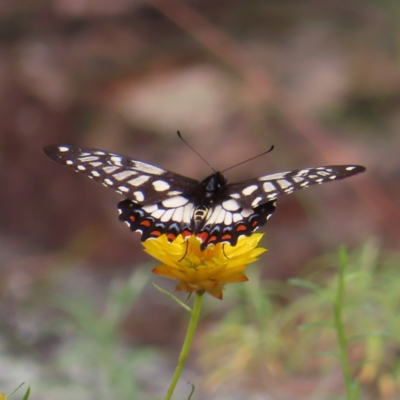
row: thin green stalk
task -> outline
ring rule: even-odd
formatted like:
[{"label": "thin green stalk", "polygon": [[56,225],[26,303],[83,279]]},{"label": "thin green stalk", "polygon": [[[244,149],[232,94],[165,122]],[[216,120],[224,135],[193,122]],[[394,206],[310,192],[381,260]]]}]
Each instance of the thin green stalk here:
[{"label": "thin green stalk", "polygon": [[342,319],[343,304],[345,284],[345,271],[347,264],[347,255],[344,249],[341,249],[339,255],[340,258],[338,286],[336,296],[334,303],[334,318],[339,348],[339,358],[341,365],[342,372],[345,385],[346,397],[347,400],[353,400],[354,386],[351,375],[351,369],[349,363],[347,351],[347,346],[348,342],[346,338],[344,325]]},{"label": "thin green stalk", "polygon": [[199,318],[202,304],[203,295],[196,293],[195,300],[188,328],[184,342],[179,356],[178,363],[176,368],[169,388],[166,395],[165,400],[170,400],[180,376],[185,362],[188,356]]}]

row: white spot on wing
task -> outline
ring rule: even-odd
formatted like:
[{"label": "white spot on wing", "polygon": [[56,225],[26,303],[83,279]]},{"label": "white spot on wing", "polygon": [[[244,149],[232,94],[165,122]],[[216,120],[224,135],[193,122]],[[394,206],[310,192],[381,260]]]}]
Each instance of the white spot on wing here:
[{"label": "white spot on wing", "polygon": [[240,213],[236,213],[234,214],[233,215],[233,222],[236,222],[234,223],[241,221],[243,218],[241,214]]},{"label": "white spot on wing", "polygon": [[245,196],[249,196],[250,195],[259,188],[258,187],[257,185],[252,185],[250,186],[249,186],[243,189],[242,192]]},{"label": "white spot on wing", "polygon": [[231,196],[230,197],[234,199],[240,199],[241,196],[237,193],[233,193],[229,195]]},{"label": "white spot on wing", "polygon": [[333,175],[328,178],[332,180],[336,179],[337,176],[335,175]]},{"label": "white spot on wing", "polygon": [[165,212],[165,210],[161,209],[159,209],[155,211],[151,214],[154,218],[159,219],[162,217]]},{"label": "white spot on wing", "polygon": [[107,166],[102,169],[107,173],[110,174],[117,170],[119,170],[119,167],[115,166]]},{"label": "white spot on wing", "polygon": [[143,206],[142,208],[145,212],[149,213],[153,213],[154,211],[158,210],[158,206],[155,204],[150,204],[152,205]]},{"label": "white spot on wing", "polygon": [[146,175],[142,175],[138,177],[130,180],[127,183],[133,186],[137,186],[136,187],[140,186],[146,182],[150,179],[150,176]]},{"label": "white spot on wing", "polygon": [[180,207],[176,209],[175,210],[175,211],[172,218],[173,221],[181,222],[183,218],[184,211],[184,207]]},{"label": "white spot on wing", "polygon": [[326,171],[322,170],[320,171],[318,171],[317,174],[321,176],[326,176],[330,175],[330,173]]},{"label": "white spot on wing", "polygon": [[251,204],[252,207],[257,207],[262,200],[262,197],[261,196],[257,196],[259,197],[255,198]]},{"label": "white spot on wing", "polygon": [[284,178],[287,174],[289,172],[281,172],[283,173],[279,173],[267,175],[259,178],[258,180],[260,181],[264,181],[280,179]]},{"label": "white spot on wing", "polygon": [[105,180],[104,178],[104,182],[108,185],[113,185],[113,181],[110,179],[106,178]]},{"label": "white spot on wing", "polygon": [[102,165],[102,162],[96,161],[98,162],[92,162],[89,164],[93,167],[98,167]]},{"label": "white spot on wing", "polygon": [[227,211],[225,216],[224,223],[224,224],[228,226],[232,224],[232,213],[228,212]]},{"label": "white spot on wing", "polygon": [[235,211],[239,209],[240,208],[240,204],[235,200],[234,199],[230,199],[223,202],[222,205],[225,210],[231,211]]},{"label": "white spot on wing", "polygon": [[218,215],[215,222],[216,223],[218,224],[223,222],[225,218],[225,216],[227,213],[226,211],[222,209],[220,213]]},{"label": "white spot on wing", "polygon": [[292,186],[291,182],[285,179],[281,179],[283,180],[277,180],[277,184],[282,188],[280,189],[285,189],[290,187]]},{"label": "white spot on wing", "polygon": [[301,182],[305,179],[304,178],[296,176],[292,177],[292,179],[297,183]]},{"label": "white spot on wing", "polygon": [[155,190],[159,192],[165,191],[169,189],[170,187],[170,186],[166,181],[160,180],[155,180],[157,181],[153,181],[152,184]]},{"label": "white spot on wing", "polygon": [[206,222],[207,225],[211,225],[215,224],[216,220],[218,216],[222,211],[222,208],[220,204],[213,209],[211,215],[210,213],[209,217]]},{"label": "white spot on wing", "polygon": [[77,168],[77,169],[81,171],[85,171],[86,169],[86,167],[82,165],[78,165]]},{"label": "white spot on wing", "polygon": [[95,177],[99,177],[102,175],[97,171],[93,170],[92,172],[91,170],[91,174]]},{"label": "white spot on wing", "polygon": [[132,170],[124,170],[124,171],[114,174],[113,177],[119,181],[121,181],[128,178],[133,175],[137,175],[137,172]]},{"label": "white spot on wing", "polygon": [[176,196],[167,199],[163,201],[162,202],[163,205],[168,208],[176,208],[184,205],[188,203],[189,200],[187,198],[180,196]]},{"label": "white spot on wing", "polygon": [[66,163],[68,165],[73,165],[74,164],[72,160],[67,160]]},{"label": "white spot on wing", "polygon": [[254,209],[243,209],[241,213],[242,217],[245,218],[249,217],[254,211],[252,210]]},{"label": "white spot on wing", "polygon": [[99,155],[104,155],[107,153],[103,151],[95,151],[94,154]]},{"label": "white spot on wing", "polygon": [[93,161],[98,160],[98,157],[96,156],[88,156],[84,157],[79,157],[78,160],[80,160],[82,162],[89,162]]},{"label": "white spot on wing", "polygon": [[161,218],[162,223],[163,222],[166,222],[170,220],[171,220],[171,219],[173,215],[175,210],[174,209],[170,209],[165,212]]},{"label": "white spot on wing", "polygon": [[344,168],[348,171],[350,171],[356,168],[355,166],[351,166]]},{"label": "white spot on wing", "polygon": [[268,193],[271,192],[276,191],[276,188],[274,184],[270,182],[265,182],[263,185],[263,187],[264,191]]},{"label": "white spot on wing", "polygon": [[140,191],[135,191],[133,194],[138,202],[140,202],[144,201],[144,194]]},{"label": "white spot on wing", "polygon": [[59,152],[67,152],[69,151],[69,147],[61,146],[59,147],[58,148]]},{"label": "white spot on wing", "polygon": [[129,188],[125,186],[119,186],[118,189],[122,192],[129,192]]},{"label": "white spot on wing", "polygon": [[165,170],[158,167],[154,166],[150,164],[144,163],[140,161],[132,161],[133,167],[142,172],[147,173],[154,175],[161,175],[165,173],[166,172]]},{"label": "white spot on wing", "polygon": [[180,191],[171,191],[167,193],[167,195],[172,196],[176,196],[182,194],[182,192]]},{"label": "white spot on wing", "polygon": [[110,158],[111,162],[112,162],[118,166],[121,167],[122,165],[122,157],[118,156],[111,156]]},{"label": "white spot on wing", "polygon": [[192,203],[188,203],[184,208],[183,215],[183,222],[188,223],[190,222],[192,218],[193,208],[194,207]]}]

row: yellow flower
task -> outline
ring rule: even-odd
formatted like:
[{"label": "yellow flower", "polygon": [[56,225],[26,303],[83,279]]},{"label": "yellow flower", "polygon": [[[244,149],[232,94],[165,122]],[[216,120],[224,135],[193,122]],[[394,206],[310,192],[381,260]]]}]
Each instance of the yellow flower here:
[{"label": "yellow flower", "polygon": [[146,252],[163,263],[153,269],[153,273],[172,279],[179,280],[176,291],[198,292],[202,293],[207,292],[217,298],[222,299],[223,286],[228,283],[235,283],[249,280],[243,273],[249,263],[256,261],[259,255],[267,250],[257,246],[263,234],[256,233],[248,237],[240,237],[236,246],[224,244],[209,245],[203,252],[200,248],[201,241],[192,235],[186,242],[180,234],[172,243],[168,242],[167,236],[163,235],[156,239],[143,242]]}]

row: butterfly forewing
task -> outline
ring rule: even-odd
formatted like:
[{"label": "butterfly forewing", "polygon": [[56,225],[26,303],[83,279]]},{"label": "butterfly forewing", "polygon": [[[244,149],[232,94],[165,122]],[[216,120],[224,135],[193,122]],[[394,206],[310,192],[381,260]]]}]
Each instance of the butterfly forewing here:
[{"label": "butterfly forewing", "polygon": [[365,171],[364,167],[356,165],[332,165],[298,170],[294,170],[272,174],[228,185],[227,188],[230,196],[242,204],[253,208],[268,201],[274,200],[278,197],[314,185],[346,178]]},{"label": "butterfly forewing", "polygon": [[48,146],[43,149],[44,153],[51,159],[56,162],[86,175],[93,180],[100,181],[104,186],[112,188],[119,193],[141,205],[147,205],[159,202],[163,200],[170,199],[167,204],[173,204],[172,198],[179,197],[184,193],[198,185],[198,181],[166,170],[153,165],[136,160],[117,154],[95,149],[75,146]]}]

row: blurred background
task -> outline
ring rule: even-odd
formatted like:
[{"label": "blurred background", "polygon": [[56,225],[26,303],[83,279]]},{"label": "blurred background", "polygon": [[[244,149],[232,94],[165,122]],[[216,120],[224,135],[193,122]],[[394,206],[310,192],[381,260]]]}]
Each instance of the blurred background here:
[{"label": "blurred background", "polygon": [[[9,392],[23,381],[32,385],[32,399],[161,399],[174,369],[187,320],[184,310],[153,288],[151,280],[173,292],[175,283],[149,276],[156,263],[144,253],[138,236],[117,220],[118,194],[46,159],[40,148],[50,144],[77,144],[117,152],[200,180],[211,173],[210,168],[177,138],[176,130],[216,169],[222,170],[276,145],[272,153],[228,171],[229,182],[287,170],[329,164],[361,164],[368,172],[350,179],[316,187],[279,199],[277,212],[264,228],[263,246],[269,248],[257,266],[251,266],[246,289],[228,285],[223,302],[208,298],[204,317],[177,396],[188,398],[187,380],[196,383],[196,399],[324,399],[343,390],[336,361],[314,361],[315,348],[305,346],[292,362],[277,354],[262,360],[255,358],[261,335],[270,348],[289,350],[297,340],[290,328],[284,335],[274,324],[275,340],[267,340],[273,309],[281,317],[299,293],[271,300],[258,317],[266,326],[260,330],[244,319],[243,304],[261,304],[249,298],[271,284],[270,291],[281,295],[289,289],[280,285],[288,278],[315,272],[340,245],[368,255],[367,260],[389,260],[392,267],[398,266],[398,243],[400,239],[400,68],[400,4],[392,1],[343,0],[267,1],[201,0],[186,1],[88,0],[41,0],[21,2],[2,0],[0,4],[0,317],[0,391]],[[382,350],[380,360],[388,369],[364,372],[364,399],[397,398],[396,382],[385,379],[398,360],[400,345],[396,343],[389,361]],[[224,352],[221,341],[207,335],[217,330],[232,338]],[[354,352],[355,361],[378,344]],[[303,323],[304,317],[292,310],[291,318]],[[394,315],[400,304],[391,297]],[[325,344],[335,346],[329,334]]]}]

